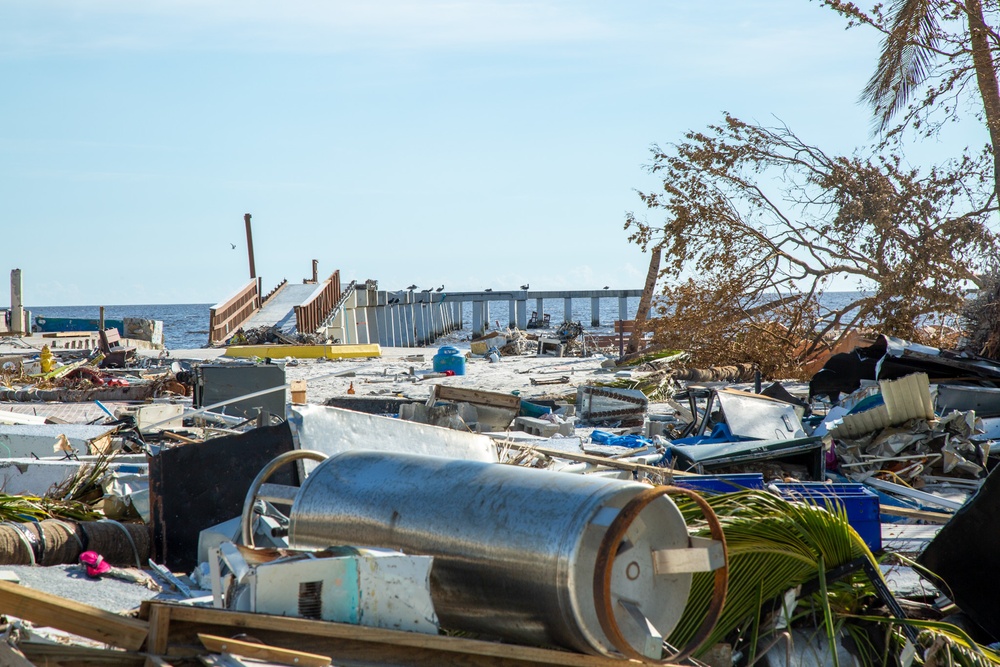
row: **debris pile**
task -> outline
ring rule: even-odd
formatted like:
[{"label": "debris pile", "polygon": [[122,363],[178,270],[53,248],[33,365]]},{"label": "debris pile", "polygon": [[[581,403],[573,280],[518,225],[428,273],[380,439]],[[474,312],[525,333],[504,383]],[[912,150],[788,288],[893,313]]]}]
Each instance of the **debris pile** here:
[{"label": "debris pile", "polygon": [[[1000,364],[884,338],[846,356],[805,384],[762,384],[754,366],[687,370],[683,353],[640,359],[628,367],[609,360],[545,358],[585,341],[564,323],[558,338],[498,330],[468,351],[443,345],[431,361],[422,354],[397,358],[402,379],[356,366],[307,376],[308,363],[185,362],[125,357],[123,368],[101,368],[98,356],[54,354],[49,369],[29,355],[1,366],[0,441],[11,459],[1,460],[0,605],[18,631],[0,649],[39,664],[135,662],[258,658],[280,664],[335,664],[362,656],[374,664],[569,664],[627,664],[625,659],[682,663],[689,654],[711,665],[794,664],[808,654],[836,656],[840,664],[876,664],[883,655],[931,662],[944,645],[959,664],[1000,664],[986,646],[995,641],[998,592],[963,575],[991,562],[993,549],[961,541],[971,515],[980,528],[997,509],[994,438],[1000,436]],[[319,387],[319,377],[342,381],[336,408],[308,403],[304,376]],[[501,390],[477,381],[520,363],[516,386]],[[360,396],[364,380],[383,380],[396,388],[382,396]],[[45,639],[68,632],[79,637],[62,645],[58,663]],[[979,623],[960,631],[947,624],[959,608]],[[89,587],[75,602],[63,587],[66,580]],[[135,401],[115,394],[139,387],[151,393]],[[909,568],[915,556],[936,575]],[[260,642],[231,638],[243,632]]]}]

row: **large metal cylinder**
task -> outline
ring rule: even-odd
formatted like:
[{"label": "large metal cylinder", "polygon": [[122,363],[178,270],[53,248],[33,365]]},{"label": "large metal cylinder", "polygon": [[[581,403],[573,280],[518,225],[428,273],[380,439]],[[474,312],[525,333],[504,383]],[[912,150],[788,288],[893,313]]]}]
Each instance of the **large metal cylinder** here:
[{"label": "large metal cylinder", "polygon": [[[628,481],[429,456],[351,451],[334,455],[316,467],[299,490],[290,515],[289,542],[294,548],[322,548],[335,544],[384,547],[434,556],[431,580],[431,594],[442,626],[545,645],[559,645],[590,653],[615,654],[614,646],[602,629],[595,606],[595,572],[597,552],[612,522],[626,504],[650,486]],[[690,546],[683,515],[665,495],[648,504],[630,525],[617,550],[610,574],[615,620],[633,647],[651,643],[649,622],[665,637],[679,620],[690,590],[691,573],[663,573],[655,555]]]}]

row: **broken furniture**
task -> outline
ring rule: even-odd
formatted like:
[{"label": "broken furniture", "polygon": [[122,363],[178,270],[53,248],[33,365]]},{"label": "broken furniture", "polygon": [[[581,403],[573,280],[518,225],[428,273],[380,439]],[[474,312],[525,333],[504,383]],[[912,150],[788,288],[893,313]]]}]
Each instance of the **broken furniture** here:
[{"label": "broken furniture", "polygon": [[539,336],[537,350],[537,355],[553,355],[558,357],[562,357],[565,350],[565,346],[562,339],[553,337]]},{"label": "broken furniture", "polygon": [[117,328],[112,328],[99,331],[100,349],[105,356],[100,365],[102,367],[116,367],[120,368],[126,366],[128,361],[134,359],[136,355],[136,348],[134,347],[121,345],[121,336]]},{"label": "broken furniture", "polygon": [[[759,394],[754,394],[727,388],[715,389],[692,385],[681,396],[688,397],[691,414],[701,416],[692,421],[682,435],[682,439],[673,442],[684,444],[699,444],[703,442],[720,442],[730,440],[777,440],[803,438],[805,434],[795,405]],[[706,401],[703,409],[698,407],[698,399]]]},{"label": "broken furniture", "polygon": [[[663,637],[675,626],[686,604],[694,571],[715,571],[717,605],[705,616],[706,627],[715,626],[727,580],[724,535],[709,506],[693,492],[592,476],[573,475],[520,467],[426,456],[350,450],[320,462],[298,490],[267,491],[271,499],[283,494],[291,504],[288,540],[293,549],[323,549],[332,544],[363,544],[433,556],[431,596],[442,626],[543,645],[558,645],[593,654],[662,659]],[[687,495],[700,504],[712,530],[712,539],[691,538],[679,509],[665,496],[672,493]],[[244,518],[274,466],[277,458],[257,477],[244,502]],[[691,645],[680,652],[682,656],[697,648]]]}]

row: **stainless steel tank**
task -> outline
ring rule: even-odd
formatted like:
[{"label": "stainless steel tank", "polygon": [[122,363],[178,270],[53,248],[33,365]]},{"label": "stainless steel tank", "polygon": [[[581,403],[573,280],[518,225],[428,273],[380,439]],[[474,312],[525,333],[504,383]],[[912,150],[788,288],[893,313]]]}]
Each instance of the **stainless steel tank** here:
[{"label": "stainless steel tank", "polygon": [[598,552],[612,525],[625,532],[606,554],[614,620],[625,639],[645,656],[657,659],[662,640],[678,622],[690,592],[692,571],[672,555],[692,550],[683,516],[670,499],[661,494],[625,522],[615,521],[624,507],[651,487],[630,481],[420,455],[352,451],[336,454],[317,466],[298,491],[290,513],[289,542],[293,548],[322,548],[335,544],[374,546],[434,556],[431,578],[431,594],[442,626],[545,645],[559,645],[590,653],[616,655],[616,646],[603,629],[595,599]]}]

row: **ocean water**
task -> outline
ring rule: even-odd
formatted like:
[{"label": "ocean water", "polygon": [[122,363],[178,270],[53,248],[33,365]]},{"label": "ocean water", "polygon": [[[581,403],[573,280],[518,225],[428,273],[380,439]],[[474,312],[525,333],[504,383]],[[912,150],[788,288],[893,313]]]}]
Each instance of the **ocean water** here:
[{"label": "ocean water", "polygon": [[[109,319],[119,319],[131,317],[161,320],[164,324],[164,339],[167,349],[192,349],[206,346],[208,340],[209,310],[212,304],[154,304],[150,305],[118,305],[105,307],[105,317]],[[95,306],[46,306],[29,308],[34,316],[86,318],[95,319],[99,317],[99,308]],[[607,333],[612,332],[614,320],[619,319],[619,304],[617,298],[600,299],[599,317],[601,325],[594,332]],[[509,324],[508,301],[490,302],[489,320],[491,329],[498,325],[503,329]],[[571,320],[581,322],[585,328],[591,329],[591,299],[573,299]],[[558,326],[564,319],[564,305],[562,299],[550,299],[543,302],[543,314],[549,314],[552,327]],[[831,306],[846,303],[849,298],[857,296],[856,292],[828,292],[823,298]],[[471,333],[471,303],[465,303],[463,309],[463,327]],[[627,298],[628,319],[633,318],[638,307],[639,298]],[[528,317],[535,309],[536,301],[529,298],[527,306]]]},{"label": "ocean water", "polygon": [[[123,305],[105,306],[105,318],[110,319],[121,319],[131,317],[164,321],[164,345],[169,349],[192,349],[206,346],[208,341],[209,310],[213,304],[156,304],[152,305]],[[99,306],[47,306],[45,307],[29,307],[33,317],[38,316],[97,319],[99,315]]]}]

